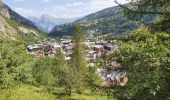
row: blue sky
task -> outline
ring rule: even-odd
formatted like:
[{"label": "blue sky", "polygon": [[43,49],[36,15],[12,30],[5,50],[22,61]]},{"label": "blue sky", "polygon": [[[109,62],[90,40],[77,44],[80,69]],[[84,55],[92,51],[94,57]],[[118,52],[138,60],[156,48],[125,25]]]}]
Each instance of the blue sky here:
[{"label": "blue sky", "polygon": [[[55,17],[60,18],[67,18],[80,17],[96,12],[109,7],[116,6],[116,3],[115,5],[114,0],[1,0],[14,10],[20,14],[25,17],[33,16],[37,16],[38,17],[44,14],[48,14]],[[121,3],[124,3],[128,0],[117,0]]]}]

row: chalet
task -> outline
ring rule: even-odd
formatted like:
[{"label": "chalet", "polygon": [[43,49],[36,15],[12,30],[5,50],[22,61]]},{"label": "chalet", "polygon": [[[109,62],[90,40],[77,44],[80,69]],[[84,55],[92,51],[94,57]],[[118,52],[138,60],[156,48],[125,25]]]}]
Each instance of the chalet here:
[{"label": "chalet", "polygon": [[98,67],[97,72],[97,73],[101,78],[103,82],[103,85],[113,85],[111,84],[119,85],[123,86],[127,84],[128,80],[128,77],[126,72],[125,71],[113,70],[110,71],[110,70],[104,68],[102,69],[103,68],[99,69]]},{"label": "chalet", "polygon": [[65,49],[65,54],[66,56],[70,56],[71,58],[72,50],[71,49],[67,49],[66,51]]},{"label": "chalet", "polygon": [[94,51],[99,52],[103,52],[104,50],[103,45],[95,45],[94,50]]},{"label": "chalet", "polygon": [[54,49],[59,49],[57,48],[61,49],[61,45],[58,43],[54,43],[53,46]]},{"label": "chalet", "polygon": [[27,53],[32,54],[34,54],[38,51],[42,50],[42,49],[41,45],[35,44],[36,45],[31,45],[27,46],[27,51],[26,49]]},{"label": "chalet", "polygon": [[99,40],[94,43],[97,45],[103,45],[107,44],[107,41],[101,40]]},{"label": "chalet", "polygon": [[128,76],[127,75],[123,77],[120,79],[120,81],[119,85],[124,86],[127,84],[128,80]]},{"label": "chalet", "polygon": [[106,53],[112,53],[112,52],[117,50],[118,48],[118,46],[114,44],[109,44],[111,43],[104,45],[104,50],[108,52]]},{"label": "chalet", "polygon": [[64,45],[69,45],[71,42],[71,40],[62,40],[61,43],[62,47]]},{"label": "chalet", "polygon": [[44,52],[41,51],[37,51],[35,54],[35,56],[39,58],[44,57]]},{"label": "chalet", "polygon": [[112,51],[114,49],[114,45],[113,45],[109,43],[104,45],[104,49],[107,51]]},{"label": "chalet", "polygon": [[120,85],[124,86],[128,81],[127,73],[125,72],[115,71],[113,72],[112,72],[111,76],[108,78],[112,78],[110,79],[113,80],[113,84]]},{"label": "chalet", "polygon": [[69,56],[65,56],[65,60],[67,61],[71,59],[71,57]]},{"label": "chalet", "polygon": [[[61,50],[64,54],[65,55],[65,59],[67,60],[71,59],[72,50],[74,46],[74,42],[73,44],[72,41],[68,39],[61,39],[60,42],[56,42],[56,41],[51,39],[48,39],[41,41],[37,44],[27,46],[27,53],[35,55],[35,53],[37,53],[38,52],[40,56],[40,51],[43,51],[43,47],[44,48],[48,47],[50,51],[49,51],[47,55],[50,57],[53,57],[55,54],[57,48],[61,49]],[[83,44],[85,44],[88,49],[87,52],[88,52],[86,56],[86,60],[90,62],[94,62],[97,58],[101,56],[101,54],[105,51],[110,51],[114,48],[113,45],[107,43],[107,41],[101,39],[99,40],[95,40],[95,42],[93,41],[87,40],[87,42],[83,42]]]},{"label": "chalet", "polygon": [[85,42],[85,45],[88,46],[95,45],[95,42]]},{"label": "chalet", "polygon": [[49,51],[48,54],[49,57],[55,57],[56,51]]},{"label": "chalet", "polygon": [[86,56],[86,60],[92,62],[96,60],[97,58],[97,53],[94,51],[88,51],[87,55]]},{"label": "chalet", "polygon": [[120,68],[122,66],[120,64],[113,60],[114,61],[109,62],[107,67],[109,68],[116,69]]}]

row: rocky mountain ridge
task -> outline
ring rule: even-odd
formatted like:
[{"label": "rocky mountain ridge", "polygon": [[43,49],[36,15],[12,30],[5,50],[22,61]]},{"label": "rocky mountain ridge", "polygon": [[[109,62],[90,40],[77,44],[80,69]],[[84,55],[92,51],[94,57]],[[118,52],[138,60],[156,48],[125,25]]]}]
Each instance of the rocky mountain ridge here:
[{"label": "rocky mountain ridge", "polygon": [[46,15],[42,15],[41,17],[29,17],[27,18],[31,20],[31,21],[35,23],[35,24],[39,29],[48,33],[57,25],[63,25],[61,24],[71,23],[77,19],[79,18],[57,18],[47,14],[44,14]]}]

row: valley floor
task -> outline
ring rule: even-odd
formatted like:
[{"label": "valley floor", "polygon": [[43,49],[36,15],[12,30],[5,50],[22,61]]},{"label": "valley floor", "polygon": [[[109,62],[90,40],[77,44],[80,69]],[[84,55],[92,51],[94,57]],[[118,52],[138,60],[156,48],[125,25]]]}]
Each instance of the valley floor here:
[{"label": "valley floor", "polygon": [[[80,95],[76,93],[73,93],[72,96],[68,97],[60,97],[60,99],[59,99],[54,95],[48,93],[44,91],[42,87],[37,87],[29,85],[21,85],[14,88],[15,89],[0,90],[0,100],[110,100],[106,97],[108,96],[92,95],[84,94]],[[113,100],[112,98],[111,100]]]}]

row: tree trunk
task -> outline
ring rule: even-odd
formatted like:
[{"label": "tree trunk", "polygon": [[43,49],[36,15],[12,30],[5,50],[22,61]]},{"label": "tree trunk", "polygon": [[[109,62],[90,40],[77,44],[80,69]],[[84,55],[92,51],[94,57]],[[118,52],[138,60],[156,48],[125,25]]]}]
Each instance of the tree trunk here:
[{"label": "tree trunk", "polygon": [[78,87],[77,92],[78,94],[82,94],[81,91],[80,87],[79,89]]},{"label": "tree trunk", "polygon": [[66,91],[66,95],[71,96],[71,89],[72,91],[70,84],[68,87],[67,85],[65,89]]}]

